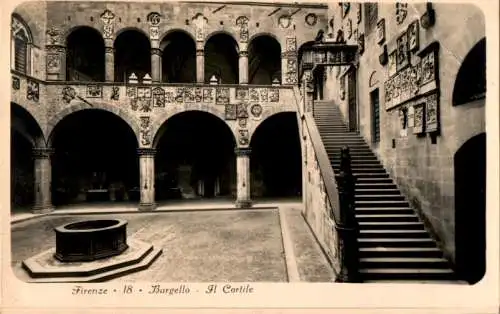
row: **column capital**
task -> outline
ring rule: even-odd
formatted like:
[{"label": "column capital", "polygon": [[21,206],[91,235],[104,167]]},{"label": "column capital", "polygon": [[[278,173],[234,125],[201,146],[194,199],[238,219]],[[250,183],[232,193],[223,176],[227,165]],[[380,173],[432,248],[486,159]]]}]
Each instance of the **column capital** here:
[{"label": "column capital", "polygon": [[141,156],[154,156],[156,153],[156,149],[152,148],[138,148],[137,151],[138,155]]},{"label": "column capital", "polygon": [[114,47],[110,47],[106,46],[105,49],[105,53],[113,53],[115,52],[115,48]]},{"label": "column capital", "polygon": [[162,56],[162,50],[159,48],[151,48],[151,55],[155,55]]},{"label": "column capital", "polygon": [[249,156],[251,153],[251,148],[249,147],[236,147],[234,151],[235,151],[236,156]]},{"label": "column capital", "polygon": [[204,49],[197,49],[196,52],[196,56],[204,56],[205,54]]},{"label": "column capital", "polygon": [[35,148],[32,150],[33,156],[36,159],[49,159],[54,152],[55,151],[51,148]]},{"label": "column capital", "polygon": [[239,57],[248,57],[248,51],[240,51],[239,53]]}]

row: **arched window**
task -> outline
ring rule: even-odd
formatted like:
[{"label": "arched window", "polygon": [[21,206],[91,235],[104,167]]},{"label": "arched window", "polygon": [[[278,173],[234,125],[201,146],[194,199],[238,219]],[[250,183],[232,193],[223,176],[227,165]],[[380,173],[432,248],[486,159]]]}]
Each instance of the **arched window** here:
[{"label": "arched window", "polygon": [[11,41],[12,48],[11,57],[11,67],[15,70],[26,74],[30,74],[30,55],[31,51],[30,46],[32,42],[32,38],[31,33],[26,23],[16,16],[12,16],[11,29],[12,34]]}]

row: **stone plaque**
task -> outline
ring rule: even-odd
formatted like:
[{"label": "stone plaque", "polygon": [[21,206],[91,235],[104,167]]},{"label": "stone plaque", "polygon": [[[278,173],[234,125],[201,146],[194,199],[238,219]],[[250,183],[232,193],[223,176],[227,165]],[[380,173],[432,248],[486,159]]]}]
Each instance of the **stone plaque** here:
[{"label": "stone plaque", "polygon": [[261,118],[263,110],[261,105],[259,104],[253,104],[250,109],[250,110],[252,117],[252,118],[256,119],[256,120]]},{"label": "stone plaque", "polygon": [[214,101],[214,89],[212,88],[203,88],[203,102],[208,103],[213,103]]},{"label": "stone plaque", "polygon": [[234,104],[226,104],[225,107],[225,119],[228,120],[236,120],[237,118],[237,112],[236,105]]},{"label": "stone plaque", "polygon": [[115,100],[115,101],[119,100],[120,88],[117,86],[112,86],[112,92],[110,98],[111,100]]},{"label": "stone plaque", "polygon": [[408,27],[407,32],[408,40],[408,47],[409,51],[414,52],[419,50],[419,24],[418,20],[413,21]]},{"label": "stone plaque", "polygon": [[76,97],[76,93],[75,88],[67,86],[69,87],[64,87],[62,91],[62,100],[68,104]]},{"label": "stone plaque", "polygon": [[14,77],[13,75],[12,80],[12,88],[15,90],[19,90],[20,88],[20,79],[18,77]]},{"label": "stone plaque", "polygon": [[230,100],[230,92],[229,88],[225,88],[219,87],[220,88],[216,88],[216,103],[219,104],[228,104]]},{"label": "stone plaque", "polygon": [[202,88],[200,87],[196,87],[195,90],[195,100],[198,104],[199,103],[203,101],[203,95]]},{"label": "stone plaque", "polygon": [[263,102],[268,102],[268,90],[267,88],[263,88],[261,89],[260,90],[260,100]]},{"label": "stone plaque", "polygon": [[155,87],[152,91],[153,99],[153,107],[165,107],[165,92],[163,88],[159,87]]},{"label": "stone plaque", "polygon": [[129,86],[128,88],[127,86],[126,93],[127,97],[131,98],[135,98],[137,95],[137,88],[135,87]]},{"label": "stone plaque", "polygon": [[239,145],[244,146],[248,145],[249,143],[249,131],[245,129],[241,129],[239,130],[238,131],[238,141]]},{"label": "stone plaque", "polygon": [[86,93],[86,97],[91,98],[102,98],[102,85],[90,84],[88,85],[87,86]]},{"label": "stone plaque", "polygon": [[425,127],[426,132],[431,133],[429,132],[434,132],[438,131],[439,125],[439,114],[438,95],[435,93],[428,96],[427,95],[426,101],[426,105],[425,116],[426,120]]},{"label": "stone plaque", "polygon": [[173,91],[166,91],[165,96],[165,102],[168,103],[173,103],[175,102],[175,98],[174,93]]},{"label": "stone plaque", "polygon": [[397,71],[399,71],[403,69],[409,65],[409,57],[407,39],[407,34],[405,33],[403,34],[397,38]]},{"label": "stone plaque", "polygon": [[286,40],[286,51],[289,52],[295,52],[296,50],[296,38],[294,37],[287,37]]},{"label": "stone plaque", "polygon": [[235,99],[237,100],[241,100],[245,101],[248,100],[248,95],[249,91],[248,88],[242,87],[237,87],[235,91]]},{"label": "stone plaque", "polygon": [[184,101],[187,103],[191,103],[195,102],[195,92],[194,88],[189,87],[184,89]]},{"label": "stone plaque", "polygon": [[149,87],[137,87],[137,98],[151,98],[151,88]]},{"label": "stone plaque", "polygon": [[258,89],[254,88],[250,88],[249,91],[249,97],[250,101],[255,102],[256,102],[260,101]]},{"label": "stone plaque", "polygon": [[175,89],[175,102],[182,103],[184,102],[185,89],[183,87],[179,87]]},{"label": "stone plaque", "polygon": [[60,73],[61,66],[60,59],[60,55],[58,54],[51,53],[47,54],[47,73],[52,74],[56,74]]},{"label": "stone plaque", "polygon": [[392,77],[397,71],[397,50],[393,50],[388,56],[388,73],[389,77]]},{"label": "stone plaque", "polygon": [[269,101],[272,102],[279,102],[279,89],[275,88],[269,88],[268,91],[269,97]]},{"label": "stone plaque", "polygon": [[27,99],[32,101],[37,102],[39,101],[39,83],[35,81],[28,79],[27,82],[27,93],[26,97]]},{"label": "stone plaque", "polygon": [[237,108],[237,118],[248,118],[248,104],[238,104],[236,108]]},{"label": "stone plaque", "polygon": [[381,19],[377,24],[376,40],[379,45],[383,44],[383,43],[385,40],[385,19]]},{"label": "stone plaque", "polygon": [[397,24],[402,24],[406,18],[408,13],[408,3],[398,2],[395,4],[396,12],[396,20]]},{"label": "stone plaque", "polygon": [[419,134],[424,132],[425,114],[425,106],[424,102],[414,106],[414,122],[413,133],[415,134]]}]

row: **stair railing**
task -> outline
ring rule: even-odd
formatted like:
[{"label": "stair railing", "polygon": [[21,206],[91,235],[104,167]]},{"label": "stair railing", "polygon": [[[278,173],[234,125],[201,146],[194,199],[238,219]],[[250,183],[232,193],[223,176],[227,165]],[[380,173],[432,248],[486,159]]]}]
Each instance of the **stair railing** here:
[{"label": "stair railing", "polygon": [[342,148],[340,173],[336,177],[312,113],[305,104],[307,95],[301,95],[299,88],[294,86],[294,94],[301,122],[302,135],[307,175],[304,173],[304,216],[315,236],[325,252],[336,275],[336,282],[359,282],[359,250],[357,242],[358,230],[354,208],[354,199],[355,179],[352,173],[350,156],[348,147]]}]

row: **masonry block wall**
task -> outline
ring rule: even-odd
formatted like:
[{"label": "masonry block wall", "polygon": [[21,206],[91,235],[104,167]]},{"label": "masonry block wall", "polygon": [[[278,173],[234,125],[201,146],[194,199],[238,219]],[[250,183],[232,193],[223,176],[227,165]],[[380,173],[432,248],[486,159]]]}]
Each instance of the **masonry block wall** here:
[{"label": "masonry block wall", "polygon": [[[426,11],[426,4],[378,4],[375,15],[374,5],[370,8],[353,3],[347,8],[336,4],[333,20],[335,30],[343,29],[346,39],[360,43],[360,35],[364,36],[362,45],[365,49],[359,59],[357,70],[357,95],[359,132],[372,147],[410,201],[432,228],[448,257],[453,261],[455,256],[455,226],[454,153],[470,138],[485,131],[485,98],[479,99],[462,106],[452,106],[455,82],[460,68],[469,51],[485,36],[484,16],[478,7],[468,4],[432,4],[435,11],[435,24],[427,29],[422,28],[420,19]],[[430,47],[438,46],[434,64],[438,70],[436,86],[438,106],[437,132],[421,131],[422,124],[416,115],[420,103],[425,102],[425,96],[404,102],[404,96],[386,94],[388,81],[393,84],[396,73],[404,72],[405,65],[394,64],[391,54],[397,53],[399,40],[414,22],[418,20],[418,47],[414,47],[407,62],[414,66],[426,58],[418,54]],[[341,75],[348,69],[331,69],[327,71],[326,96],[340,106],[346,120],[349,116],[347,90],[348,83],[346,77]],[[380,141],[374,141],[373,116],[371,93],[376,89],[379,93]],[[345,97],[340,97],[343,89],[340,81],[344,79]],[[427,91],[425,86],[415,93]],[[388,51],[384,57],[384,46]]]}]

